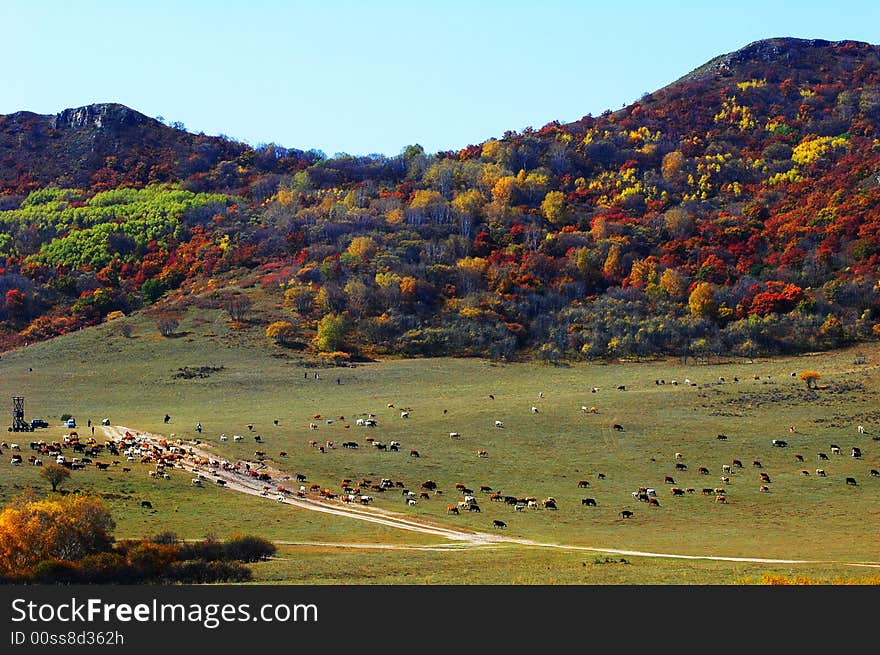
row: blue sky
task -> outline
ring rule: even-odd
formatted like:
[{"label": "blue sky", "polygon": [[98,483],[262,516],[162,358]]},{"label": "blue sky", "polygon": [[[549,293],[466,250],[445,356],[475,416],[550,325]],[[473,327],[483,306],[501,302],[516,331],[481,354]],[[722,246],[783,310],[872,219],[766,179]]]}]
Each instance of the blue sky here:
[{"label": "blue sky", "polygon": [[566,122],[620,107],[673,81],[714,57],[738,49],[758,39],[780,36],[880,42],[880,2],[755,2],[682,2],[541,0],[417,2],[388,1],[293,1],[155,0],[147,2],[0,0],[4,69],[0,83],[0,115],[25,110],[46,114],[95,102],[118,102],[151,116],[182,122],[189,131],[224,135],[253,144],[273,142],[288,147],[354,154],[397,154],[409,144],[419,143],[429,152],[459,148],[529,126],[537,128],[553,120]]}]

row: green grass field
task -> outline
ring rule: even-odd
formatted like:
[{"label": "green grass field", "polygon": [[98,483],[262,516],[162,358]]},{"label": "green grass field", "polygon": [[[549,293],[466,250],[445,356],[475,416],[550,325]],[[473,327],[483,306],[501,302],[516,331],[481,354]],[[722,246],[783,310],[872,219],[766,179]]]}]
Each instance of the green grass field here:
[{"label": "green grass field", "polygon": [[[611,556],[585,551],[506,545],[495,548],[432,550],[347,549],[328,546],[282,546],[278,559],[254,567],[258,581],[283,583],[318,583],[725,584],[757,579],[764,571],[826,580],[875,576],[877,569],[848,567],[839,563],[879,562],[880,478],[868,474],[880,468],[878,347],[776,360],[685,366],[678,362],[573,365],[497,364],[477,359],[397,360],[360,364],[353,368],[315,368],[301,356],[268,343],[257,326],[231,332],[221,314],[202,311],[185,319],[176,338],[161,338],[147,319],[131,317],[133,336],[125,339],[114,322],[1,356],[0,397],[11,423],[12,396],[25,396],[27,418],[46,418],[52,427],[34,434],[8,433],[6,439],[25,445],[33,438],[59,439],[61,414],[75,415],[80,435],[88,434],[87,419],[204,441],[223,457],[251,457],[263,449],[276,467],[338,490],[341,478],[392,478],[417,491],[420,481],[434,479],[444,493],[408,507],[397,490],[374,495],[375,505],[435,523],[491,532],[493,518],[507,522],[503,535],[553,544],[686,555],[810,560],[816,564],[781,565],[695,560]],[[184,539],[252,532],[283,543],[429,545],[443,542],[435,537],[292,508],[218,488],[193,489],[182,472],[167,480],[149,480],[146,465],[134,464],[132,472],[76,470],[65,486],[104,494],[117,522],[116,537],[140,537],[171,529]],[[514,496],[555,497],[560,509],[517,512],[478,493],[482,512],[446,515],[446,505],[461,498],[453,486],[460,481],[476,491],[481,484]],[[7,502],[26,487],[46,488],[35,466],[12,467],[5,448],[0,465],[0,501]],[[810,368],[822,372],[819,391],[810,393],[793,374]],[[630,497],[639,486],[655,487],[661,507],[650,507]],[[175,377],[181,368],[220,368],[203,378]],[[400,452],[379,452],[367,440],[400,441]],[[673,498],[664,476],[697,492]],[[752,460],[760,460],[771,481],[765,494]],[[726,505],[700,490],[721,486],[728,490]],[[355,420],[375,413],[377,427],[358,427]],[[723,485],[721,466],[742,460]],[[337,445],[321,454],[308,440]],[[339,448],[342,441],[357,441],[358,450]],[[153,501],[155,512],[140,508],[142,498]],[[862,459],[849,457],[852,445],[862,448]],[[786,439],[788,448],[771,447],[771,439]],[[596,499],[597,507],[581,506],[585,495]],[[675,470],[677,451],[688,469]],[[618,517],[624,508],[635,512],[631,520]],[[841,455],[831,454],[830,444],[839,444]],[[580,410],[595,405],[597,415]]]}]

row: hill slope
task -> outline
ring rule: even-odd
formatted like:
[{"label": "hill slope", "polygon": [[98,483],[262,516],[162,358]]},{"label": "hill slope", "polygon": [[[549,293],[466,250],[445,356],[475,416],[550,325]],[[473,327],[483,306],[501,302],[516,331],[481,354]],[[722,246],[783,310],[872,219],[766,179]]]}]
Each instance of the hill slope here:
[{"label": "hill slope", "polygon": [[513,356],[526,353],[548,359],[620,356],[754,354],[832,347],[880,335],[877,297],[880,263],[880,139],[880,47],[864,43],[780,38],[753,43],[736,52],[722,55],[626,108],[563,125],[555,122],[452,152],[429,154],[415,144],[396,157],[343,157],[334,159],[273,146],[254,148],[172,129],[116,104],[65,111],[55,117],[15,114],[0,121],[3,137],[0,256],[7,258],[0,289],[7,297],[0,313],[9,343],[50,336],[101,319],[113,310],[133,311],[162,299],[156,307],[174,308],[186,295],[215,308],[230,303],[220,292],[226,286],[256,302],[266,323],[290,323],[273,330],[275,341],[330,351]]}]

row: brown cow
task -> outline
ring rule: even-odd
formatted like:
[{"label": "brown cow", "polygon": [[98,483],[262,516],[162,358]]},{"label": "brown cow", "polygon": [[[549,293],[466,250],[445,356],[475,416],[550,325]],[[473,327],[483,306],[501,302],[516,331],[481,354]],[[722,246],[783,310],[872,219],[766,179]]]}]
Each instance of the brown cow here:
[{"label": "brown cow", "polygon": [[458,514],[460,513],[458,507],[455,505],[448,505],[446,510],[447,514]]},{"label": "brown cow", "polygon": [[664,483],[671,484],[675,485],[675,481],[670,475],[669,477],[668,475],[664,477]]}]

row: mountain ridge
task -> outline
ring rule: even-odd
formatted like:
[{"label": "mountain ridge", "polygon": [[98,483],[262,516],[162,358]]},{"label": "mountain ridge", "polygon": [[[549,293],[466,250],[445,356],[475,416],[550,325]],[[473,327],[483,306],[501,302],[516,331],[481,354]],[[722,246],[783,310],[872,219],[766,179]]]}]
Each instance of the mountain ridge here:
[{"label": "mountain ridge", "polygon": [[260,316],[270,324],[277,345],[294,342],[310,350],[426,355],[535,356],[545,359],[774,353],[833,347],[880,336],[880,47],[862,42],[780,38],[758,41],[717,57],[626,107],[563,125],[556,121],[453,151],[430,154],[414,144],[395,157],[326,157],[275,146],[258,147],[181,132],[117,103],[101,103],[44,116],[23,112],[0,118],[0,291],[8,294],[0,313],[0,329],[8,343],[41,338],[104,320],[109,313],[178,307],[196,293],[210,306],[223,307],[230,289],[268,301]]}]

